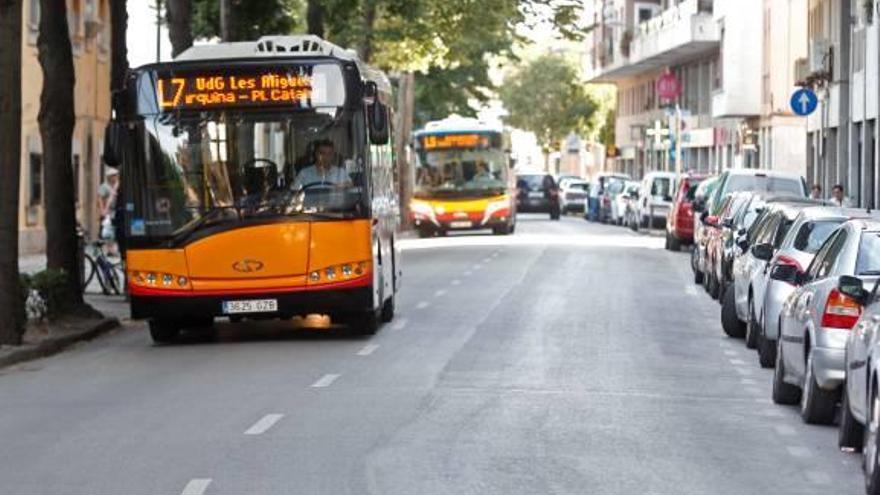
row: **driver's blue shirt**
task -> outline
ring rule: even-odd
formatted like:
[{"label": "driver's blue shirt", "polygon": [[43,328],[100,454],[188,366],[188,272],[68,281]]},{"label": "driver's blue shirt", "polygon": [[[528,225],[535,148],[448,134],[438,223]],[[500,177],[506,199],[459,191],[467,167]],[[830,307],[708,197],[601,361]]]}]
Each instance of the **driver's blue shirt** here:
[{"label": "driver's blue shirt", "polygon": [[320,172],[314,164],[301,170],[294,181],[293,190],[300,190],[303,186],[315,183],[327,183],[335,185],[344,185],[350,182],[350,179],[344,168],[336,166],[332,166]]}]

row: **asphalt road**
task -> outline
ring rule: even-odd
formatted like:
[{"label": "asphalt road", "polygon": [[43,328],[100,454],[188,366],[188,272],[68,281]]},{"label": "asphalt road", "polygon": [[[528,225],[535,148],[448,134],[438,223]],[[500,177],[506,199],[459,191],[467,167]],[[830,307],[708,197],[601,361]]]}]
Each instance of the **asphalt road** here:
[{"label": "asphalt road", "polygon": [[556,223],[535,215],[521,216],[516,236],[481,235],[406,241],[404,285],[396,320],[370,339],[329,330],[294,331],[289,324],[222,325],[218,342],[189,341],[172,347],[152,347],[143,324],[132,323],[125,329],[55,357],[0,371],[0,493],[6,495],[395,494],[670,494],[861,494],[860,457],[836,450],[836,429],[802,425],[794,409],[774,406],[769,399],[771,375],[740,342],[724,338],[718,322],[719,306],[692,284],[686,254],[663,251],[663,238],[633,234],[621,228],[593,225],[573,216]]}]

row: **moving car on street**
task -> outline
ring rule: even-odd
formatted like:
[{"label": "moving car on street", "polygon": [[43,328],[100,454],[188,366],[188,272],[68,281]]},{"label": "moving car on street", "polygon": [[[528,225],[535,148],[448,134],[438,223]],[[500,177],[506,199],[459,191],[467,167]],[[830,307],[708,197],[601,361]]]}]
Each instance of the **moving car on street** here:
[{"label": "moving car on street", "polygon": [[676,193],[666,221],[666,248],[677,252],[682,245],[691,245],[694,241],[694,217],[693,204],[699,184],[706,178],[702,175],[686,174],[679,179]]},{"label": "moving car on street", "polygon": [[855,289],[874,284],[880,275],[880,220],[855,219],[843,223],[829,237],[819,250],[804,274],[796,280],[802,285],[786,300],[780,315],[778,347],[772,394],[774,402],[781,404],[800,404],[802,418],[806,423],[829,424],[834,420],[841,387],[845,378],[845,356],[847,340],[862,312],[864,300]]},{"label": "moving car on street", "polygon": [[496,236],[510,234],[515,230],[516,208],[513,179],[509,170],[509,140],[502,126],[491,125],[472,118],[450,117],[443,120],[428,122],[424,129],[414,132],[414,143],[416,152],[414,196],[410,206],[413,223],[421,238],[453,231],[491,229]]},{"label": "moving car on street", "polygon": [[517,201],[516,205],[517,211],[530,212],[549,213],[551,220],[559,220],[561,214],[560,201],[560,191],[552,175],[544,173],[521,173],[516,176]]},{"label": "moving car on street", "polygon": [[225,43],[192,47],[171,62],[148,65],[132,71],[123,94],[114,99],[113,118],[106,132],[104,158],[110,166],[125,164],[121,201],[125,203],[126,255],[132,318],[148,320],[151,337],[158,343],[172,342],[184,328],[211,328],[215,318],[244,319],[285,319],[313,313],[325,314],[363,334],[375,334],[381,323],[392,320],[400,272],[396,229],[398,217],[390,153],[376,151],[393,147],[390,123],[392,98],[390,82],[382,72],[368,67],[352,52],[313,36],[267,36],[255,42]]}]

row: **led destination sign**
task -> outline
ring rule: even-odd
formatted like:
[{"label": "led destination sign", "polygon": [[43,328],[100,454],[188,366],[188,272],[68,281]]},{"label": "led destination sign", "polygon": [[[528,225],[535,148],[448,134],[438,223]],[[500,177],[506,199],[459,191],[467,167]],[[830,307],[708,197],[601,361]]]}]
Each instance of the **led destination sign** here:
[{"label": "led destination sign", "polygon": [[206,110],[216,108],[245,107],[276,107],[309,108],[324,106],[341,106],[344,102],[344,86],[338,66],[325,65],[310,67],[259,67],[248,70],[227,70],[222,72],[204,71],[187,73],[163,74],[156,77],[156,92],[159,110],[163,112],[182,110]]},{"label": "led destination sign", "polygon": [[490,146],[490,139],[488,135],[471,133],[469,134],[459,134],[425,135],[421,137],[422,146],[426,151],[452,149],[481,148],[486,148]]}]

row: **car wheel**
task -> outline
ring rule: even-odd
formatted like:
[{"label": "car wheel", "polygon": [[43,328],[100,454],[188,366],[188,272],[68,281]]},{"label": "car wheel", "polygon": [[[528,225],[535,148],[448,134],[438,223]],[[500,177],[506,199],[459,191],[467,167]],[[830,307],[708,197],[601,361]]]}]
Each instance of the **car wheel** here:
[{"label": "car wheel", "polygon": [[880,456],[878,456],[878,435],[880,428],[880,397],[875,390],[872,390],[870,406],[868,413],[868,421],[864,444],[864,463],[865,483],[866,493],[869,495],[880,495]]},{"label": "car wheel", "polygon": [[670,237],[668,231],[665,236],[665,240],[664,249],[666,250],[670,250]]},{"label": "car wheel", "polygon": [[710,295],[713,299],[718,300],[721,296],[720,283],[717,278],[712,273],[710,282],[711,282],[709,289],[710,289]]},{"label": "car wheel", "polygon": [[765,309],[764,321],[760,328],[757,340],[757,347],[759,359],[759,363],[762,368],[769,368],[773,367],[775,360],[776,344],[775,340],[769,339],[765,336],[766,326],[766,311]]},{"label": "car wheel", "polygon": [[863,427],[855,418],[850,410],[847,389],[844,384],[842,394],[841,417],[839,428],[838,443],[839,448],[846,448],[853,449],[858,453],[862,450],[865,433]]},{"label": "car wheel", "polygon": [[698,266],[698,249],[696,246],[692,249],[691,258],[691,263],[692,269],[694,273],[694,283],[700,285],[703,281],[703,275]]},{"label": "car wheel", "polygon": [[777,345],[776,360],[773,380],[772,393],[772,399],[774,403],[782,405],[793,405],[798,403],[801,398],[801,389],[784,381],[785,370],[783,354],[781,344],[781,340],[777,340]]},{"label": "car wheel", "polygon": [[151,337],[154,343],[159,344],[169,344],[174,342],[180,334],[181,328],[180,324],[177,322],[169,320],[158,320],[154,319],[149,321],[149,329]]},{"label": "car wheel", "polygon": [[752,300],[750,299],[748,307],[749,307],[748,319],[746,327],[746,334],[745,339],[746,347],[753,350],[757,344],[757,338],[758,326],[754,314],[754,309]]},{"label": "car wheel", "polygon": [[836,391],[828,391],[820,388],[814,377],[812,352],[809,353],[807,360],[805,374],[802,388],[801,407],[801,416],[804,422],[810,424],[820,424],[827,425],[833,422],[836,411],[837,399],[837,395]]},{"label": "car wheel", "polygon": [[726,290],[722,303],[721,316],[722,327],[726,335],[732,338],[743,338],[745,334],[745,325],[738,317],[736,313],[735,302],[735,291],[733,287],[728,286]]},{"label": "car wheel", "polygon": [[395,313],[395,300],[394,295],[386,299],[382,307],[380,317],[382,322],[385,323],[391,322],[393,320]]}]

